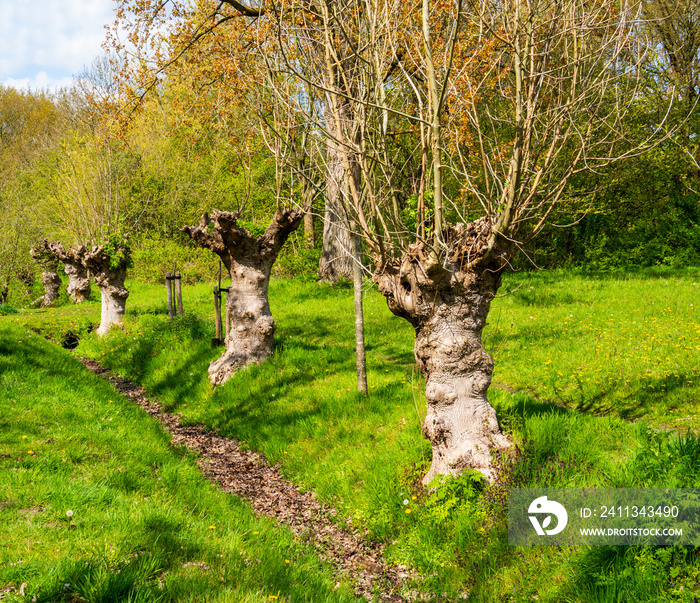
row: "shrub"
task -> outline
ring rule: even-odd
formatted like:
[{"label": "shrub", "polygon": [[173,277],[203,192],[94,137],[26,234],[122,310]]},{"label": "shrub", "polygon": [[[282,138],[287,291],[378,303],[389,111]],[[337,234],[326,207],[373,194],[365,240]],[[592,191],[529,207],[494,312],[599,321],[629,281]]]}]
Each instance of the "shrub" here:
[{"label": "shrub", "polygon": [[209,250],[195,247],[174,239],[168,239],[160,238],[145,238],[134,244],[133,258],[133,267],[130,275],[134,278],[143,282],[155,284],[164,282],[166,272],[172,271],[176,261],[177,270],[181,273],[183,284],[192,284],[215,279],[218,275],[219,261]]}]

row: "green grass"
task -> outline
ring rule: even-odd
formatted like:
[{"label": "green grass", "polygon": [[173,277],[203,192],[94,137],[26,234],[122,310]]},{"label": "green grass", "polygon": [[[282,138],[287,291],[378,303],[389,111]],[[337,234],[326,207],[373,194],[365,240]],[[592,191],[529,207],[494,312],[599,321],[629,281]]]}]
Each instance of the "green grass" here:
[{"label": "green grass", "polygon": [[700,270],[657,269],[610,275],[593,275],[552,272],[535,275],[510,275],[502,292],[513,291],[494,301],[484,339],[496,362],[495,383],[515,386],[539,398],[596,414],[608,414],[631,420],[643,419],[654,426],[683,430],[700,428],[697,403],[700,398]]},{"label": "green grass", "polygon": [[698,554],[695,549],[651,547],[603,548],[508,547],[505,522],[505,496],[508,486],[693,487],[700,486],[700,445],[695,437],[674,434],[698,427],[698,357],[700,342],[697,294],[699,271],[648,271],[622,275],[590,275],[566,272],[506,276],[501,296],[494,301],[483,341],[496,360],[495,386],[489,394],[502,424],[522,452],[516,463],[504,461],[502,483],[487,489],[468,476],[443,484],[435,493],[419,487],[431,450],[419,434],[425,401],[413,358],[413,332],[409,324],[389,314],[382,296],[370,291],[365,302],[370,395],[366,400],[355,393],[352,293],[346,289],[289,281],[272,281],[270,292],[272,312],[278,324],[276,357],[239,373],[224,386],[213,391],[205,376],[208,364],[222,352],[209,346],[213,333],[210,285],[184,288],[186,316],[167,323],[164,288],[133,284],[125,325],[100,341],[86,331],[89,312],[98,321],[98,304],[7,316],[0,321],[26,325],[60,339],[61,324],[79,324],[82,341],[77,352],[97,359],[122,374],[143,383],[150,393],[193,423],[202,423],[263,453],[300,487],[310,489],[340,510],[339,522],[349,518],[371,538],[386,543],[389,560],[409,565],[419,572],[418,585],[426,592],[450,600],[467,591],[472,601],[603,601],[692,601],[700,595]]},{"label": "green grass", "polygon": [[[354,601],[347,586],[335,590],[336,576],[286,530],[268,520],[256,518],[246,504],[218,490],[201,476],[193,459],[182,449],[173,449],[159,425],[105,381],[95,377],[65,351],[22,328],[0,324],[0,544],[0,588],[13,589],[9,600],[49,602],[168,601]],[[22,583],[27,583],[24,598],[17,593]]]}]

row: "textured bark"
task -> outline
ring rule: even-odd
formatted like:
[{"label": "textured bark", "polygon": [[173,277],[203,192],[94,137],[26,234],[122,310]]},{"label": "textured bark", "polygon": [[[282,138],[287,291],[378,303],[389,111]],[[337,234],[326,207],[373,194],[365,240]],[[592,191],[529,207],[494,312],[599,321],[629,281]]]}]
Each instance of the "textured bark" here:
[{"label": "textured bark", "polygon": [[304,240],[306,248],[313,249],[315,245],[314,220],[312,210],[310,204],[304,215]]},{"label": "textured bark", "polygon": [[42,270],[42,281],[45,293],[39,307],[47,307],[52,305],[58,298],[61,282],[60,276],[58,274],[58,260],[49,248],[47,239],[43,239],[41,244],[34,247],[30,250],[30,255],[35,259]]},{"label": "textured bark", "polygon": [[437,475],[459,475],[464,468],[478,469],[489,481],[494,478],[491,456],[493,450],[503,450],[510,444],[499,428],[495,411],[488,402],[487,393],[493,371],[493,362],[482,346],[481,335],[492,300],[501,282],[500,275],[506,264],[507,249],[499,249],[486,260],[482,257],[492,224],[484,218],[463,226],[445,228],[445,240],[450,250],[446,263],[437,262],[431,249],[421,244],[412,245],[400,260],[392,260],[376,272],[375,278],[393,313],[407,319],[415,327],[416,337],[414,350],[417,363],[426,383],[427,411],[422,433],[431,442],[433,453],[432,464],[423,481],[426,485]]},{"label": "textured bark", "polygon": [[342,152],[338,143],[329,138],[327,146],[325,201],[322,253],[319,265],[319,276],[322,281],[336,282],[344,279],[349,280],[353,278],[353,263],[351,255],[353,246],[348,217],[343,202],[344,188],[346,184],[345,171]]},{"label": "textured bark", "polygon": [[57,242],[48,242],[47,246],[56,258],[64,262],[66,272],[69,276],[69,284],[68,291],[78,304],[88,298],[90,293],[90,281],[87,275],[91,273],[100,290],[102,303],[101,322],[96,334],[101,336],[107,333],[112,325],[120,323],[125,311],[125,305],[129,292],[124,286],[129,255],[129,250],[124,246],[119,245],[114,249],[113,256],[106,252],[104,245],[94,246],[89,249],[83,245],[75,249],[66,250],[62,244]]},{"label": "textured bark", "polygon": [[237,225],[239,213],[212,210],[213,231],[209,232],[210,217],[205,213],[198,226],[186,226],[181,229],[199,245],[209,249],[221,258],[230,275],[231,285],[227,299],[226,320],[229,327],[225,342],[226,349],[222,357],[211,363],[209,370],[210,381],[215,385],[223,384],[233,374],[249,364],[262,362],[273,354],[275,324],[269,308],[268,289],[271,270],[281,248],[288,237],[302,222],[303,212],[287,209],[276,213],[272,222],[261,237],[254,237],[245,229]]},{"label": "textured bark", "polygon": [[100,245],[92,248],[85,256],[85,262],[100,290],[101,296],[101,321],[97,333],[99,337],[105,335],[113,325],[120,324],[125,313],[125,306],[129,293],[124,284],[127,272],[127,267],[130,255],[128,248],[124,247],[117,247],[114,256],[106,252],[104,246]]},{"label": "textured bark", "polygon": [[88,250],[83,244],[77,248],[66,250],[61,243],[55,242],[47,242],[48,247],[57,259],[64,263],[64,269],[69,281],[67,288],[68,293],[75,303],[80,303],[88,299],[91,293],[90,278],[88,270],[85,264],[85,258]]}]

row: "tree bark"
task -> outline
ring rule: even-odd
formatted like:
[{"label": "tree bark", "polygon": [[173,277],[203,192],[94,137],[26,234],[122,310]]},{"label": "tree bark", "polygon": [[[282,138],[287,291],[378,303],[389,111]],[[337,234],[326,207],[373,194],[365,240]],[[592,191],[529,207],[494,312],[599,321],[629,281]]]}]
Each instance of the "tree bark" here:
[{"label": "tree bark", "polygon": [[66,250],[61,243],[55,242],[47,242],[48,247],[57,259],[64,263],[64,269],[69,281],[67,288],[68,293],[75,303],[81,303],[89,298],[91,292],[90,279],[88,269],[85,264],[85,258],[88,250],[83,244],[75,249],[70,249]]},{"label": "tree bark", "polygon": [[92,274],[101,294],[101,321],[96,335],[101,336],[106,334],[114,324],[120,324],[125,313],[125,307],[129,292],[124,286],[130,254],[129,249],[124,246],[117,246],[114,253],[107,253],[103,244],[92,249],[85,255],[85,264]]},{"label": "tree bark", "polygon": [[315,245],[314,218],[311,206],[309,205],[304,215],[304,239],[305,245],[307,249],[313,249]]},{"label": "tree bark", "polygon": [[45,293],[41,302],[40,307],[47,307],[52,305],[58,299],[61,282],[60,276],[58,274],[58,260],[48,246],[48,241],[44,238],[41,244],[34,247],[30,250],[30,254],[37,262],[42,270],[42,281]]},{"label": "tree bark", "polygon": [[326,179],[325,196],[324,225],[322,247],[322,253],[319,265],[319,276],[322,281],[336,282],[344,279],[349,280],[353,278],[353,263],[351,254],[353,246],[348,217],[343,203],[344,189],[346,185],[345,170],[342,150],[337,142],[329,138],[327,145]]},{"label": "tree bark", "polygon": [[500,432],[495,411],[488,401],[487,392],[493,371],[493,362],[482,346],[481,335],[494,296],[501,282],[501,273],[505,267],[508,251],[504,244],[481,262],[492,227],[486,218],[465,225],[445,228],[445,242],[450,250],[445,264],[438,262],[432,249],[422,243],[412,244],[399,260],[390,260],[376,272],[374,278],[393,313],[406,319],[414,326],[416,334],[414,350],[418,367],[426,381],[427,414],[423,426],[423,434],[431,442],[433,453],[432,464],[422,483],[429,484],[436,475],[458,475],[466,468],[479,470],[489,482],[495,478],[490,453],[510,447],[509,440]]},{"label": "tree bark", "polygon": [[236,372],[249,364],[262,362],[273,354],[275,325],[268,302],[268,288],[271,269],[282,246],[289,236],[302,222],[303,212],[287,209],[277,212],[263,235],[255,238],[245,229],[237,225],[239,213],[212,210],[213,231],[207,231],[211,219],[205,213],[197,226],[186,226],[181,229],[199,245],[209,249],[221,258],[230,275],[231,281],[226,307],[226,321],[230,326],[225,342],[225,350],[221,358],[211,363],[209,370],[209,379],[213,385],[222,385]]},{"label": "tree bark", "polygon": [[127,266],[130,256],[130,250],[124,245],[118,243],[113,251],[106,252],[104,245],[95,246],[90,249],[83,245],[75,249],[65,249],[60,242],[48,242],[47,246],[56,258],[64,262],[66,272],[69,276],[73,275],[73,281],[69,282],[68,292],[72,295],[71,290],[75,295],[74,299],[78,303],[88,298],[90,293],[88,273],[92,273],[101,293],[101,323],[96,333],[100,336],[106,334],[112,325],[120,323],[125,311],[125,304],[129,293],[124,284]]}]

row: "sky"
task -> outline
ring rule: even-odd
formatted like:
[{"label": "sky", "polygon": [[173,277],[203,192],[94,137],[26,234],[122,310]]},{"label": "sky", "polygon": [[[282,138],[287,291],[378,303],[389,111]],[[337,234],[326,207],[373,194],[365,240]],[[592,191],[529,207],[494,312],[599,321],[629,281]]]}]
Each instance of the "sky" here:
[{"label": "sky", "polygon": [[0,83],[17,88],[48,89],[53,90],[69,84],[73,76],[78,74],[91,65],[94,59],[102,53],[101,44],[106,34],[104,26],[113,22],[116,3],[112,0],[0,0]]}]

